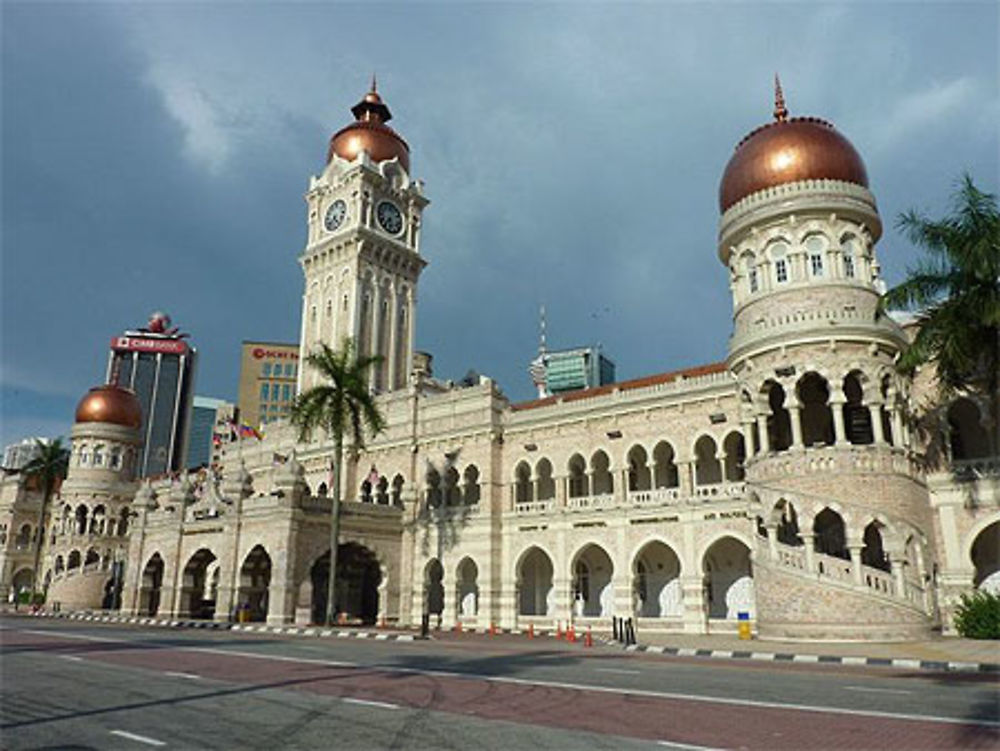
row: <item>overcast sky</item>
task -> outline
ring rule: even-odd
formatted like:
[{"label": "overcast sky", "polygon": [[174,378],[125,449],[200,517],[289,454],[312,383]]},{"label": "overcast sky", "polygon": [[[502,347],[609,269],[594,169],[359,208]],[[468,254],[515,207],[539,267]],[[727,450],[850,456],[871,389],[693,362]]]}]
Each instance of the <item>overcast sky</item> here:
[{"label": "overcast sky", "polygon": [[303,278],[295,256],[304,248],[307,177],[321,172],[330,134],[346,124],[374,69],[432,203],[425,214],[422,250],[429,263],[419,285],[418,347],[434,354],[435,376],[458,379],[470,368],[494,376],[514,400],[533,395],[526,367],[537,348],[539,303],[547,304],[551,347],[602,342],[622,379],[723,359],[732,320],[726,273],[715,255],[718,180],[739,138],[771,118],[773,73],[780,71],[791,114],[828,118],[855,144],[865,161],[887,230],[877,250],[890,285],[899,280],[916,253],[894,228],[896,215],[911,206],[940,216],[962,171],[993,192],[998,186],[998,3],[957,3],[456,4],[88,4],[2,3],[2,356],[0,444],[29,435],[67,435],[77,399],[104,376],[109,338],[163,308],[201,350],[196,393],[235,400],[241,339],[296,340]]}]

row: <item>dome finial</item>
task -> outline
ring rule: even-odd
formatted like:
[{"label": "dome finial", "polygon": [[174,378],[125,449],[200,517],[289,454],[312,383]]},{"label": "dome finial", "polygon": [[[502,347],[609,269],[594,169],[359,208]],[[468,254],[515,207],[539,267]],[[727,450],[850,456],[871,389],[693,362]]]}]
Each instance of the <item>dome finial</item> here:
[{"label": "dome finial", "polygon": [[371,87],[370,91],[373,93],[377,93],[377,85],[376,74],[373,70],[372,78]]},{"label": "dome finial", "polygon": [[774,80],[775,84],[775,100],[774,117],[776,122],[783,122],[787,120],[788,111],[786,107],[782,89],[779,77],[776,71]]}]

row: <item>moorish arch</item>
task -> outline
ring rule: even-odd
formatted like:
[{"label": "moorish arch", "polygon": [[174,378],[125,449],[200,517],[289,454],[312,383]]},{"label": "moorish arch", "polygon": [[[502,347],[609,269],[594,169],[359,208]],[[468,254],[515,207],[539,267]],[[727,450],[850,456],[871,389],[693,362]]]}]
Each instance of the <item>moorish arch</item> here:
[{"label": "moorish arch", "polygon": [[466,556],[460,562],[456,570],[456,599],[460,616],[465,617],[473,617],[478,614],[479,600],[478,567],[471,557]]},{"label": "moorish arch", "polygon": [[237,595],[237,605],[248,612],[250,621],[266,621],[269,604],[269,588],[271,579],[272,565],[271,558],[262,545],[258,544],[253,547],[244,559],[239,571],[239,585]]},{"label": "moorish arch", "polygon": [[426,565],[424,569],[424,585],[426,601],[426,612],[431,615],[441,617],[443,613],[445,596],[443,581],[444,577],[444,569],[439,559],[433,557]]},{"label": "moorish arch", "polygon": [[652,539],[640,546],[633,560],[633,569],[638,616],[655,618],[683,616],[683,604],[680,577],[682,566],[680,558],[671,544],[659,539]]},{"label": "moorish arch", "polygon": [[[352,622],[358,622],[370,625],[376,622],[379,609],[379,588],[382,576],[381,567],[376,553],[366,546],[355,542],[343,542],[338,546],[336,583],[334,595],[334,613]],[[302,607],[307,596],[312,623],[324,623],[326,619],[330,568],[330,551],[328,547],[311,565],[308,576],[299,587],[299,602]]]},{"label": "moorish arch", "polygon": [[215,613],[217,579],[213,580],[212,573],[219,569],[214,565],[218,558],[209,548],[201,548],[191,555],[183,569],[181,581],[180,602],[180,611],[193,618],[212,619]]},{"label": "moorish arch", "polygon": [[1000,519],[996,519],[980,530],[972,539],[969,556],[974,567],[973,585],[978,589],[1000,595]]},{"label": "moorish arch", "polygon": [[152,617],[157,615],[159,610],[164,572],[165,564],[160,554],[156,552],[148,560],[142,571],[140,584],[138,613]]},{"label": "moorish arch", "polygon": [[584,544],[571,559],[571,573],[573,584],[573,611],[575,616],[590,617],[611,616],[614,610],[614,598],[613,585],[614,565],[608,552],[596,542]]},{"label": "moorish arch", "polygon": [[518,614],[523,615],[547,616],[552,614],[554,607],[554,591],[553,582],[554,568],[551,556],[539,546],[530,546],[520,556],[515,566],[515,578],[519,585],[518,606]]},{"label": "moorish arch", "polygon": [[726,619],[735,620],[740,612],[747,612],[753,619],[755,611],[752,565],[750,555],[751,549],[747,541],[732,532],[719,536],[706,547],[701,557],[706,586],[705,591],[707,600],[706,607],[709,619]]}]

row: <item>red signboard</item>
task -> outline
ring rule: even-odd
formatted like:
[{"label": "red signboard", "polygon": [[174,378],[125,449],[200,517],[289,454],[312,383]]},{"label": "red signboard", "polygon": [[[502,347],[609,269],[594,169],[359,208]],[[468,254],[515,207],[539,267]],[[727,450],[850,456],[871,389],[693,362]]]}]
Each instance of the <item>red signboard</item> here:
[{"label": "red signboard", "polygon": [[293,359],[297,360],[299,356],[297,351],[285,351],[271,350],[260,347],[255,347],[251,353],[254,359],[272,358],[281,359]]},{"label": "red signboard", "polygon": [[188,353],[188,346],[184,341],[177,339],[144,338],[125,336],[119,336],[111,338],[111,349],[117,351],[145,352],[154,353],[177,354],[182,355]]}]

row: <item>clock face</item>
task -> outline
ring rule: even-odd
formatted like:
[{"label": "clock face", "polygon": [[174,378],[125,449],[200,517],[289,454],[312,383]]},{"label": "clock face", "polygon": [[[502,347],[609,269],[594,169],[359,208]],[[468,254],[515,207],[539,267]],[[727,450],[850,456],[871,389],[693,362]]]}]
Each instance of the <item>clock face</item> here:
[{"label": "clock face", "polygon": [[328,231],[332,231],[338,228],[343,222],[346,216],[347,205],[343,200],[339,199],[329,205],[324,218],[324,226]]},{"label": "clock face", "polygon": [[377,205],[376,212],[377,221],[383,230],[390,234],[395,235],[399,233],[403,227],[403,218],[398,208],[393,204],[387,201],[382,201]]}]

